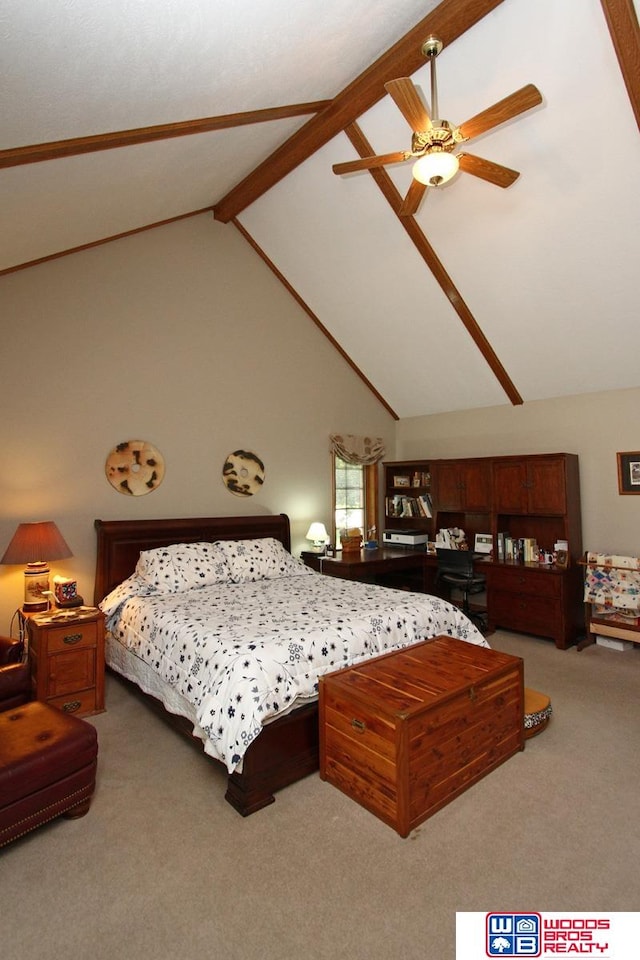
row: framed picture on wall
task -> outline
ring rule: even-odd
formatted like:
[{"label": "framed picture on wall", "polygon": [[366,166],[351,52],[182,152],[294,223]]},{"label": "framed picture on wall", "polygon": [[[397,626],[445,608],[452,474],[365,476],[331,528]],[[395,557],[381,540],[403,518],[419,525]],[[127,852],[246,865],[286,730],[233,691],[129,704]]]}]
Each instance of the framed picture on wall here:
[{"label": "framed picture on wall", "polygon": [[640,494],[640,452],[619,452],[617,455],[617,462],[619,494]]}]

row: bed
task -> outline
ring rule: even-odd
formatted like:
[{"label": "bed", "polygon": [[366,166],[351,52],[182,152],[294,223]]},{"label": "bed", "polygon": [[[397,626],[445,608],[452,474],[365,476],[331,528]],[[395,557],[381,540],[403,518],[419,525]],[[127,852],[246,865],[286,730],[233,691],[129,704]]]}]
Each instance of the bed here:
[{"label": "bed", "polygon": [[245,817],[273,802],[275,792],[318,769],[317,676],[399,647],[443,633],[486,646],[484,638],[458,608],[439,598],[321,576],[290,554],[290,529],[287,515],[268,516],[110,521],[96,520],[97,548],[95,599],[107,616],[106,665],[143,693],[180,731],[201,741],[205,752],[227,768],[226,800]]}]

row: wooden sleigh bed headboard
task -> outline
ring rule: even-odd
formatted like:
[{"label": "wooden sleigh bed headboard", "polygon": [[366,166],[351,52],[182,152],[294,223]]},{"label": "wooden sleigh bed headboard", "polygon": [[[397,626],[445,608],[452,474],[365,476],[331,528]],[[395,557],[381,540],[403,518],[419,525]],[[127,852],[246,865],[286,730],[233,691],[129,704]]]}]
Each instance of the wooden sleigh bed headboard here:
[{"label": "wooden sleigh bed headboard", "polygon": [[98,603],[112,590],[134,572],[141,551],[169,545],[175,543],[212,542],[219,540],[234,540],[272,537],[282,542],[286,549],[290,551],[290,527],[288,515],[282,514],[272,515],[204,518],[159,519],[108,521],[95,519],[97,535],[97,559],[94,598],[94,604]]}]

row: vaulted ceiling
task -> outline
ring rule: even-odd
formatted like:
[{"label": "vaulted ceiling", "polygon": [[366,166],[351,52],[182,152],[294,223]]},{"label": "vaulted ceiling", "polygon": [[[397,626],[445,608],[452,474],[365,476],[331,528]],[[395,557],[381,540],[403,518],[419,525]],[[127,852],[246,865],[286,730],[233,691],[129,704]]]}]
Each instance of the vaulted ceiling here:
[{"label": "vaulted ceiling", "polygon": [[[640,333],[637,272],[640,259],[640,51],[636,0],[442,0],[242,0],[154,0],[144,3],[92,0],[4,0],[0,28],[0,217],[0,276],[59,255],[201,211],[212,211],[212,229],[240,230],[393,414],[401,417],[637,386]],[[363,156],[410,150],[411,128],[383,85],[399,77],[411,77],[429,106],[431,76],[420,46],[431,33],[445,42],[437,63],[439,113],[457,126],[531,82],[542,94],[542,103],[475,138],[468,151],[521,173],[506,190],[462,171],[446,184],[429,190],[415,216],[397,216],[412,179],[410,162],[337,176],[331,166]]]}]

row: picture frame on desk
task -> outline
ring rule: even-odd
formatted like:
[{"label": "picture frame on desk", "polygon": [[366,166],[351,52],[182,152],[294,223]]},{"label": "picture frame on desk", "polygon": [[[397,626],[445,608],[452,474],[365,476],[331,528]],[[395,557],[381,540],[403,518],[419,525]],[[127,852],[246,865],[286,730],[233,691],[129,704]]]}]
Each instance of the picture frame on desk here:
[{"label": "picture frame on desk", "polygon": [[556,553],[556,557],[555,564],[556,568],[565,570],[568,569],[569,563],[569,556],[568,551],[564,550],[557,550]]},{"label": "picture frame on desk", "polygon": [[618,485],[620,495],[633,494],[640,494],[640,452],[617,452]]}]

